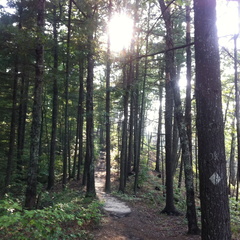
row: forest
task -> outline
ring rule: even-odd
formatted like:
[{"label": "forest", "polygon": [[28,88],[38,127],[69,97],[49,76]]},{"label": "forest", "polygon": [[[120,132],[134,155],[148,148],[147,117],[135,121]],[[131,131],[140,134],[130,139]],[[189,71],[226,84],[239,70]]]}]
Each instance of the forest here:
[{"label": "forest", "polygon": [[[235,9],[236,17],[240,12],[240,1],[234,0],[43,0],[8,0],[0,2],[0,173],[0,239],[172,239],[165,236],[135,238],[97,237],[96,229],[91,233],[93,228],[99,225],[104,217],[102,210],[104,203],[98,199],[96,184],[99,172],[102,168],[103,191],[127,202],[138,211],[144,206],[145,215],[150,212],[157,218],[166,217],[164,221],[182,221],[187,235],[206,240],[221,240],[240,239],[240,204],[239,197],[240,167],[240,110],[238,31],[220,37],[221,30],[217,22],[222,16],[222,9]],[[222,29],[231,27],[220,22]],[[174,239],[194,239],[185,236]]]}]

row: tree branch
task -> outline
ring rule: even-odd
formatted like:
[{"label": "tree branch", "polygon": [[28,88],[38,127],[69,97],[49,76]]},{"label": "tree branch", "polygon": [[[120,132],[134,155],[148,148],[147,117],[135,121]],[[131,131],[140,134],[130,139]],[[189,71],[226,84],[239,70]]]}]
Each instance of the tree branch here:
[{"label": "tree branch", "polygon": [[166,53],[170,51],[174,51],[175,50],[184,48],[194,45],[194,42],[191,42],[191,43],[179,46],[177,46],[175,47],[170,49],[164,50],[157,52],[149,54],[139,56],[135,59],[140,59],[146,57],[154,56],[160,54]]},{"label": "tree branch", "polygon": [[75,0],[72,0],[72,1],[80,12],[81,12],[84,17],[87,18],[87,16],[81,9],[77,4]]},{"label": "tree branch", "polygon": [[[228,56],[234,60],[235,60],[234,56],[228,51],[229,50],[224,47],[221,48],[226,52]],[[237,59],[237,63],[240,64],[240,61],[238,60]]]}]

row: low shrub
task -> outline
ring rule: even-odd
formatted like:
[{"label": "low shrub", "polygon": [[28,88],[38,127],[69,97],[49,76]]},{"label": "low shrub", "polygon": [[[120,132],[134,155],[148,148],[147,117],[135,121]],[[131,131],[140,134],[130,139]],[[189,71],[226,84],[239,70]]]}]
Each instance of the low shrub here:
[{"label": "low shrub", "polygon": [[[75,238],[88,239],[84,237],[86,234],[85,227],[92,223],[97,224],[101,218],[100,203],[98,201],[94,200],[87,204],[83,203],[85,198],[75,198],[68,202],[57,203],[52,206],[46,207],[42,209],[30,210],[24,210],[18,200],[7,197],[0,201],[0,239],[12,239],[16,240],[27,239],[44,239],[48,240],[61,239],[73,239]],[[73,231],[71,231],[71,227],[74,227]]]}]

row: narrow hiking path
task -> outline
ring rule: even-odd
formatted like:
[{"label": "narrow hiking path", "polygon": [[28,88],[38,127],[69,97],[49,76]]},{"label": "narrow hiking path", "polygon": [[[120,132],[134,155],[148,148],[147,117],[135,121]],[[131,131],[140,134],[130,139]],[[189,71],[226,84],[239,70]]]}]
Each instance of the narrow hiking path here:
[{"label": "narrow hiking path", "polygon": [[108,212],[112,216],[119,217],[123,217],[128,216],[131,212],[131,210],[129,206],[124,202],[111,195],[104,192],[105,176],[105,157],[104,152],[100,152],[100,160],[97,169],[95,177],[95,184],[97,196],[100,200],[104,202],[104,204],[103,209]]},{"label": "narrow hiking path", "polygon": [[100,157],[96,171],[96,190],[98,198],[104,202],[104,215],[99,226],[96,227],[92,232],[95,240],[104,240],[108,239],[115,240],[172,240],[200,240],[201,236],[195,236],[187,235],[187,222],[185,216],[179,216],[177,217],[160,214],[161,208],[154,207],[154,204],[150,205],[144,202],[144,199],[139,198],[123,201],[109,194],[104,193],[105,173],[105,157],[103,152],[101,152]]}]

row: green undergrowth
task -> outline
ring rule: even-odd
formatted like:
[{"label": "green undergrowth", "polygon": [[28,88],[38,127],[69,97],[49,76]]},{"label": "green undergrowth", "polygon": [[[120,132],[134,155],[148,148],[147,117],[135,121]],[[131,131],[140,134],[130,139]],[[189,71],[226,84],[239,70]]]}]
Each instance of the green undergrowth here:
[{"label": "green undergrowth", "polygon": [[126,193],[122,193],[117,191],[113,191],[111,194],[116,197],[122,199],[124,201],[131,201],[129,202],[134,201],[139,201],[142,199],[133,194]]},{"label": "green undergrowth", "polygon": [[239,240],[240,234],[240,202],[235,200],[235,198],[231,198],[229,199],[230,205],[231,221],[231,229],[234,236],[238,236],[237,240],[238,238]]},{"label": "green undergrowth", "polygon": [[13,240],[36,239],[52,240],[59,239],[92,239],[87,230],[87,229],[96,224],[98,224],[102,216],[100,208],[101,204],[97,200],[86,198],[78,192],[70,190],[65,190],[65,191],[53,194],[49,193],[45,193],[41,198],[40,209],[32,210],[23,210],[22,203],[20,200],[11,198],[5,195],[4,199],[0,200],[0,239],[15,239]]}]

